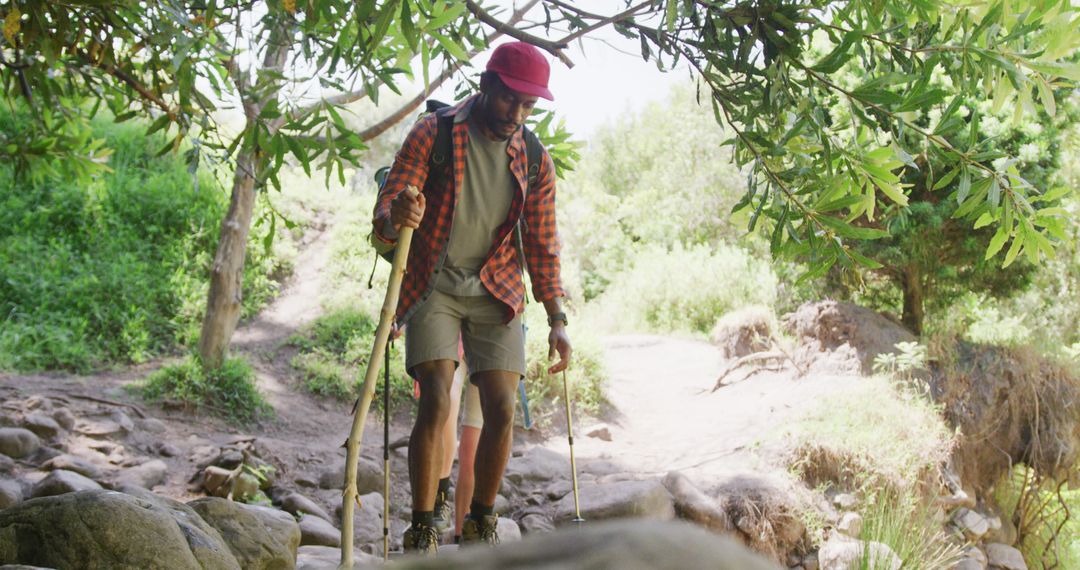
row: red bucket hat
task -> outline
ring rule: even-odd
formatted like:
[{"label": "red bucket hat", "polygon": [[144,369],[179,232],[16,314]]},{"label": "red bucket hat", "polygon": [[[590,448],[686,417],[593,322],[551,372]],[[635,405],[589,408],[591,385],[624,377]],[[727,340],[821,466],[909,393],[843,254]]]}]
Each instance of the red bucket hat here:
[{"label": "red bucket hat", "polygon": [[498,46],[487,63],[486,70],[496,73],[506,86],[515,91],[544,98],[553,102],[554,98],[548,87],[550,72],[549,63],[537,48],[525,42],[510,42]]}]

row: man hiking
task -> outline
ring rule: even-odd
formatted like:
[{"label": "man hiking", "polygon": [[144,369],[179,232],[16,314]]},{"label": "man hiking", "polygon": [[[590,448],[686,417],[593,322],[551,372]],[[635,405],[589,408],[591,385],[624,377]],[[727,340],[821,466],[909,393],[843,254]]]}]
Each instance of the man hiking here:
[{"label": "man hiking", "polygon": [[[405,327],[406,369],[420,384],[419,406],[409,445],[409,470],[412,495],[412,523],[404,537],[405,550],[434,555],[440,538],[432,520],[443,450],[440,440],[450,407],[450,389],[458,357],[458,338],[462,339],[471,382],[479,388],[483,423],[474,464],[475,484],[469,515],[462,527],[462,542],[498,543],[493,507],[511,447],[517,383],[525,371],[524,331],[521,323],[525,297],[522,261],[529,271],[534,297],[544,305],[549,320],[549,358],[560,357],[548,372],[562,372],[569,364],[571,347],[561,306],[560,247],[556,224],[554,163],[547,152],[523,126],[539,97],[554,100],[548,88],[549,64],[537,48],[516,41],[498,46],[480,77],[480,92],[451,107],[430,114],[416,123],[400,149],[376,203],[373,222],[376,239],[392,244],[400,227],[416,227],[396,314],[396,325]],[[539,159],[530,164],[528,155],[536,153]],[[418,195],[408,191],[409,186],[422,189]],[[438,139],[448,143],[445,152]]]}]

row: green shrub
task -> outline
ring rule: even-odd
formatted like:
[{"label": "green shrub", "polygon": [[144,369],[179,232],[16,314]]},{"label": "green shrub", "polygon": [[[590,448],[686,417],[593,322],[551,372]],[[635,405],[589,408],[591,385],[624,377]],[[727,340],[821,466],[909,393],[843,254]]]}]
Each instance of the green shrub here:
[{"label": "green shrub", "polygon": [[[351,401],[359,396],[374,340],[374,335],[377,324],[369,315],[355,308],[344,308],[331,311],[318,319],[301,332],[290,339],[290,344],[299,348],[300,352],[291,360],[291,364],[300,374],[306,388],[314,393]],[[391,345],[389,365],[391,378],[391,407],[396,410],[410,407],[413,390],[412,380],[405,372],[401,343],[396,342]],[[382,413],[383,372],[380,371],[377,393],[373,401],[373,407],[377,413]]]},{"label": "green shrub", "polygon": [[994,487],[994,500],[1003,510],[1002,516],[1012,520],[1017,524],[1019,542],[1017,546],[1022,552],[1029,568],[1040,570],[1055,568],[1067,569],[1080,568],[1080,499],[1080,489],[1071,488],[1068,484],[1059,485],[1051,481],[1041,480],[1033,470],[1024,465],[1016,465],[1004,480]]},{"label": "green shrub", "polygon": [[[104,137],[115,151],[110,161],[111,172],[82,184],[59,176],[32,182],[19,175],[8,165],[0,165],[0,316],[0,368],[22,370],[61,368],[83,371],[111,363],[142,362],[179,344],[189,344],[196,337],[205,304],[208,270],[228,198],[214,177],[203,171],[193,178],[180,156],[153,157],[165,141],[146,136],[139,124],[114,124],[101,120],[94,123],[96,135]],[[244,313],[249,314],[276,292],[276,285],[266,277],[283,266],[260,247],[250,247],[245,275]],[[5,126],[11,117],[0,111],[0,126]]]},{"label": "green shrub", "polygon": [[[530,303],[526,310],[526,392],[529,398],[531,414],[541,423],[564,406],[562,374],[549,375],[547,370],[555,361],[548,361],[549,346],[548,341],[549,326],[546,321],[546,314],[542,304]],[[573,349],[571,364],[566,373],[567,379],[575,409],[594,415],[598,414],[604,401],[604,387],[607,377],[599,340],[589,332],[589,327],[578,324],[571,324],[568,331]]]},{"label": "green shrub", "polygon": [[[861,539],[886,544],[903,562],[903,567],[925,570],[950,570],[963,556],[963,546],[952,540],[944,531],[927,497],[922,496],[917,487],[901,490],[886,487],[875,491],[870,494],[862,511],[863,521]],[[884,570],[892,567],[871,559],[867,551],[860,561],[859,570]]]},{"label": "green shrub", "polygon": [[777,280],[767,261],[758,260],[741,248],[730,246],[709,247],[705,246],[685,247],[678,245],[671,249],[654,245],[644,247],[635,253],[631,267],[615,275],[599,300],[599,322],[606,328],[620,330],[682,331],[707,334],[724,313],[749,305],[772,306],[776,298]]},{"label": "green shrub", "polygon": [[229,358],[217,370],[205,371],[196,356],[190,356],[179,364],[167,366],[149,375],[141,385],[136,387],[148,400],[175,400],[197,408],[204,407],[236,423],[247,423],[272,414],[272,409],[259,392],[255,384],[254,372],[248,363],[240,358]]}]

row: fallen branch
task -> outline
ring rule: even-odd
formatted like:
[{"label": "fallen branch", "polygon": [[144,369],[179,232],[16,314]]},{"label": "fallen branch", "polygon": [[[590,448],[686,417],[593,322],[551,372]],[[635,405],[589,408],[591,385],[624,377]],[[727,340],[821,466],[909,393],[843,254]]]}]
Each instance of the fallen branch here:
[{"label": "fallen branch", "polygon": [[[719,375],[711,392],[714,392],[720,388],[732,384],[723,382],[727,376],[744,365],[772,360],[788,361],[797,372],[799,377],[804,376],[806,372],[783,347],[773,334],[768,336],[769,346],[766,350],[753,353],[742,357],[729,364]],[[744,380],[762,369],[755,369],[742,379]],[[779,369],[783,369],[782,364]]]},{"label": "fallen branch", "polygon": [[132,409],[141,419],[145,419],[147,417],[145,412],[139,407],[133,404],[126,403],[87,395],[71,393],[73,394],[67,394],[68,397],[90,401],[121,407],[126,407]]}]

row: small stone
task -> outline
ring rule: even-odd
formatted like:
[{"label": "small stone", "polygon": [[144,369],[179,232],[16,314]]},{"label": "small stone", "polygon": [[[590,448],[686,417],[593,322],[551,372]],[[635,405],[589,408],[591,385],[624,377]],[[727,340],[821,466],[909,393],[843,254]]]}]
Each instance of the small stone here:
[{"label": "small stone", "polygon": [[52,412],[52,418],[62,427],[66,430],[72,430],[76,424],[76,418],[72,412],[69,409],[61,407]]},{"label": "small stone", "polygon": [[191,462],[201,466],[208,465],[215,457],[219,455],[220,451],[216,446],[203,444],[199,444],[192,447],[188,457]]},{"label": "small stone", "polygon": [[178,446],[168,442],[158,442],[154,447],[155,452],[164,457],[177,457],[183,453]]},{"label": "small stone", "polygon": [[522,531],[526,534],[551,532],[554,531],[554,525],[551,519],[543,514],[533,513],[522,517],[519,524]]},{"label": "small stone", "polygon": [[23,496],[22,487],[17,481],[4,479],[0,481],[0,510],[6,509],[14,506],[22,502]]},{"label": "small stone", "polygon": [[858,503],[857,497],[855,495],[848,493],[840,493],[835,496],[832,501],[834,506],[842,510],[852,510]]},{"label": "small stone", "polygon": [[974,542],[980,540],[990,529],[990,525],[986,518],[981,514],[975,511],[965,508],[960,508],[954,513],[953,520],[954,524],[961,530],[968,539]]},{"label": "small stone", "polygon": [[311,545],[336,547],[340,546],[341,540],[340,530],[336,528],[329,522],[317,516],[309,515],[303,515],[299,523],[301,534],[300,545]]},{"label": "small stone", "polygon": [[42,480],[35,484],[31,493],[33,498],[52,496],[73,492],[88,490],[98,490],[102,488],[98,483],[75,472],[63,470],[55,470]]},{"label": "small stone", "polygon": [[612,437],[610,429],[606,424],[597,424],[586,429],[585,433],[587,437],[595,438],[604,441],[612,442]]},{"label": "small stone", "polygon": [[12,458],[17,459],[25,457],[35,452],[41,445],[39,438],[32,432],[23,428],[0,428],[0,454],[6,455]]},{"label": "small stone", "polygon": [[802,565],[805,570],[818,570],[820,566],[818,557],[818,553],[810,553],[803,557],[802,561]]},{"label": "small stone", "polygon": [[972,558],[964,557],[957,562],[950,570],[986,570],[987,568],[986,564]]},{"label": "small stone", "polygon": [[557,480],[547,487],[544,492],[547,498],[552,501],[557,501],[568,494],[572,491],[572,483],[569,481],[561,480]]},{"label": "small stone", "polygon": [[159,434],[167,431],[167,425],[162,421],[155,418],[149,418],[145,419],[142,419],[137,422],[138,429],[144,432]]},{"label": "small stone", "polygon": [[969,546],[964,553],[964,557],[975,560],[977,562],[984,568],[987,566],[988,562],[987,556],[982,550],[975,546]]},{"label": "small stone", "polygon": [[27,410],[46,410],[51,407],[51,403],[44,397],[40,395],[33,395],[24,400],[23,406]]},{"label": "small stone", "polygon": [[494,512],[500,514],[504,514],[509,512],[510,506],[509,500],[505,496],[501,495],[496,495],[494,506]]},{"label": "small stone", "polygon": [[836,529],[847,536],[854,538],[859,538],[863,524],[863,519],[858,513],[852,512],[847,512],[842,515]]},{"label": "small stone", "polygon": [[15,467],[15,462],[11,458],[4,454],[0,454],[0,474],[4,474],[9,473],[13,471]]},{"label": "small stone", "polygon": [[989,565],[1004,570],[1027,570],[1027,566],[1022,554],[1018,549],[1004,544],[996,543],[985,544],[985,553],[987,557]]},{"label": "small stone", "polygon": [[42,464],[42,468],[50,471],[57,470],[64,470],[71,471],[95,480],[100,479],[102,475],[101,471],[97,466],[83,458],[73,455],[65,454],[53,458]]},{"label": "small stone", "polygon": [[127,414],[122,411],[116,410],[109,416],[123,431],[129,433],[134,431],[135,425],[132,419]]},{"label": "small stone", "polygon": [[110,420],[83,420],[77,424],[75,431],[91,437],[113,437],[123,434],[123,429],[117,422]]},{"label": "small stone", "polygon": [[302,515],[310,515],[321,518],[327,521],[332,521],[331,516],[320,506],[311,499],[299,493],[292,492],[284,496],[281,501],[281,508],[285,511],[297,516]]},{"label": "small stone", "polygon": [[314,488],[318,486],[318,480],[310,474],[301,474],[294,478],[294,481],[299,487]]},{"label": "small stone", "polygon": [[23,422],[24,427],[42,438],[49,440],[53,439],[62,433],[62,429],[58,422],[51,417],[40,412],[35,412],[25,416]]},{"label": "small stone", "polygon": [[499,517],[497,520],[497,531],[500,542],[511,542],[521,540],[522,533],[518,524],[512,519],[504,517]]},{"label": "small stone", "polygon": [[903,561],[886,545],[878,542],[856,540],[840,535],[834,535],[821,548],[818,553],[821,570],[848,570],[852,568],[859,568],[863,561],[869,562],[869,567],[884,570],[900,570]]},{"label": "small stone", "polygon": [[121,473],[117,480],[119,484],[126,485],[132,485],[146,489],[150,489],[164,482],[168,471],[168,467],[166,463],[158,459],[154,459],[128,469]]}]

